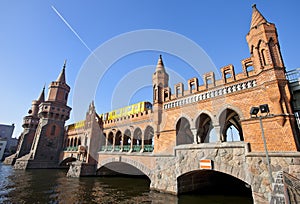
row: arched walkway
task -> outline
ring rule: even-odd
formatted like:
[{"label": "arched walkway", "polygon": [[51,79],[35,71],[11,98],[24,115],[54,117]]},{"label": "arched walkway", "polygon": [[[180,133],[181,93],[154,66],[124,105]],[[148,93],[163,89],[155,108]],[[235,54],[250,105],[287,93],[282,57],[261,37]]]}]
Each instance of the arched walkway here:
[{"label": "arched walkway", "polygon": [[220,114],[219,118],[219,122],[220,126],[221,127],[220,132],[222,139],[222,141],[244,141],[242,127],[241,128],[240,118],[239,116],[234,110],[230,109],[226,109]]},{"label": "arched walkway", "polygon": [[176,125],[176,145],[188,144],[192,144],[194,139],[190,128],[190,124],[188,120],[184,117],[181,117],[178,121]]}]

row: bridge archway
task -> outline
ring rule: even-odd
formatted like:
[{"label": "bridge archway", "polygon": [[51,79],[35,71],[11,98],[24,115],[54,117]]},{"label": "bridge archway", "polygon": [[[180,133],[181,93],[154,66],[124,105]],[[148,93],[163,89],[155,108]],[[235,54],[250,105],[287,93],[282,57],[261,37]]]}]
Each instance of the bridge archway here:
[{"label": "bridge archway", "polygon": [[244,141],[242,127],[240,121],[240,117],[237,112],[230,108],[226,108],[226,109],[222,111],[219,117],[220,131],[221,136],[223,141]]},{"label": "bridge archway", "polygon": [[192,144],[194,141],[193,134],[192,134],[189,121],[185,117],[181,117],[178,121],[176,125],[176,145],[188,144]]},{"label": "bridge archway", "polygon": [[181,175],[181,176],[177,177],[177,184],[178,194],[192,193],[203,194],[224,195],[228,195],[241,196],[246,197],[252,200],[252,191],[249,185],[243,181],[235,177],[228,174],[217,171],[211,170],[194,170]]},{"label": "bridge archway", "polygon": [[109,159],[102,160],[100,165],[97,170],[96,174],[99,175],[121,175],[142,176],[147,176],[148,179],[151,180],[150,176],[151,172],[151,170],[142,163],[139,162],[128,158],[121,159],[116,161],[115,158],[107,158]]}]

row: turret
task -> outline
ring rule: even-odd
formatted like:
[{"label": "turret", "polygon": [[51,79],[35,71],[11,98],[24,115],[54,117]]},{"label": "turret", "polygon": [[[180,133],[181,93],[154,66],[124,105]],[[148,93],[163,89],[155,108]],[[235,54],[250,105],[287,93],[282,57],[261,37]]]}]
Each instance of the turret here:
[{"label": "turret", "polygon": [[254,69],[258,72],[265,69],[272,68],[285,68],[283,63],[279,45],[277,32],[275,24],[268,22],[266,19],[259,11],[256,7],[256,5],[252,5],[252,17],[251,21],[250,30],[246,37],[248,44],[251,56],[253,63]]},{"label": "turret", "polygon": [[165,88],[168,92],[169,89],[168,86],[169,76],[166,72],[164,66],[164,65],[161,54],[160,56],[157,63],[156,69],[154,73],[152,78],[153,86],[153,103],[162,103],[164,100],[164,93],[163,95]]},{"label": "turret", "polygon": [[67,105],[68,95],[70,91],[70,87],[66,84],[65,74],[66,60],[63,66],[63,68],[56,81],[51,82],[49,89],[48,101],[55,101],[62,104]]}]

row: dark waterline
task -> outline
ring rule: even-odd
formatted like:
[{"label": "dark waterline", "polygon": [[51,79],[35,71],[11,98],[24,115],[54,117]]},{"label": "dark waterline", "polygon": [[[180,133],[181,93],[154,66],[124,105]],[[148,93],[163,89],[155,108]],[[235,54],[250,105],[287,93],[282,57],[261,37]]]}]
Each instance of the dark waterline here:
[{"label": "dark waterline", "polygon": [[105,204],[126,203],[138,203],[171,204],[176,203],[185,204],[200,203],[225,204],[227,203],[236,204],[252,203],[249,198],[233,196],[211,195],[185,195],[177,196],[155,192],[149,190],[149,180],[144,178],[105,177],[96,177],[66,178],[66,170],[55,170],[51,169],[43,170],[13,170],[12,167],[0,164],[0,203],[68,203],[101,203]]}]

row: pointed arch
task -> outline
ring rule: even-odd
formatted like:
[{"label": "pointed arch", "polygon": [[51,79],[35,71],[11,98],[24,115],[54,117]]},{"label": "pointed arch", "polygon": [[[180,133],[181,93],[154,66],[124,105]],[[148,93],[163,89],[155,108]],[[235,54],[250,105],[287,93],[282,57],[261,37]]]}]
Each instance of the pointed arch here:
[{"label": "pointed arch", "polygon": [[142,132],[140,128],[138,127],[134,130],[133,137],[133,145],[141,145],[142,143]]},{"label": "pointed arch", "polygon": [[144,144],[147,145],[152,145],[154,133],[154,128],[152,126],[148,125],[145,130],[144,133]]},{"label": "pointed arch", "polygon": [[192,144],[194,140],[189,121],[185,117],[181,117],[178,121],[176,125],[176,145],[188,144]]},{"label": "pointed arch", "polygon": [[[234,110],[229,108],[224,109],[219,116],[220,132],[222,139],[222,141],[244,141],[242,127],[240,122],[240,118],[241,118],[238,113]],[[231,136],[231,138],[228,137]],[[232,134],[235,133],[234,135]]]},{"label": "pointed arch", "polygon": [[74,142],[74,146],[77,146],[77,137],[75,137]]},{"label": "pointed arch", "polygon": [[113,145],[114,136],[113,132],[109,132],[107,140],[108,144],[109,145]]},{"label": "pointed arch", "polygon": [[124,136],[123,141],[123,145],[130,145],[131,141],[131,131],[128,129],[127,128],[124,132],[123,138]]},{"label": "pointed arch", "polygon": [[115,138],[115,147],[117,145],[121,145],[122,141],[122,133],[119,129],[119,131],[117,131]]},{"label": "pointed arch", "polygon": [[196,125],[195,126],[197,130],[197,143],[207,143],[211,141],[213,141],[210,137],[213,128],[213,123],[211,118],[208,114],[204,113],[202,113],[197,117],[196,121]]}]

